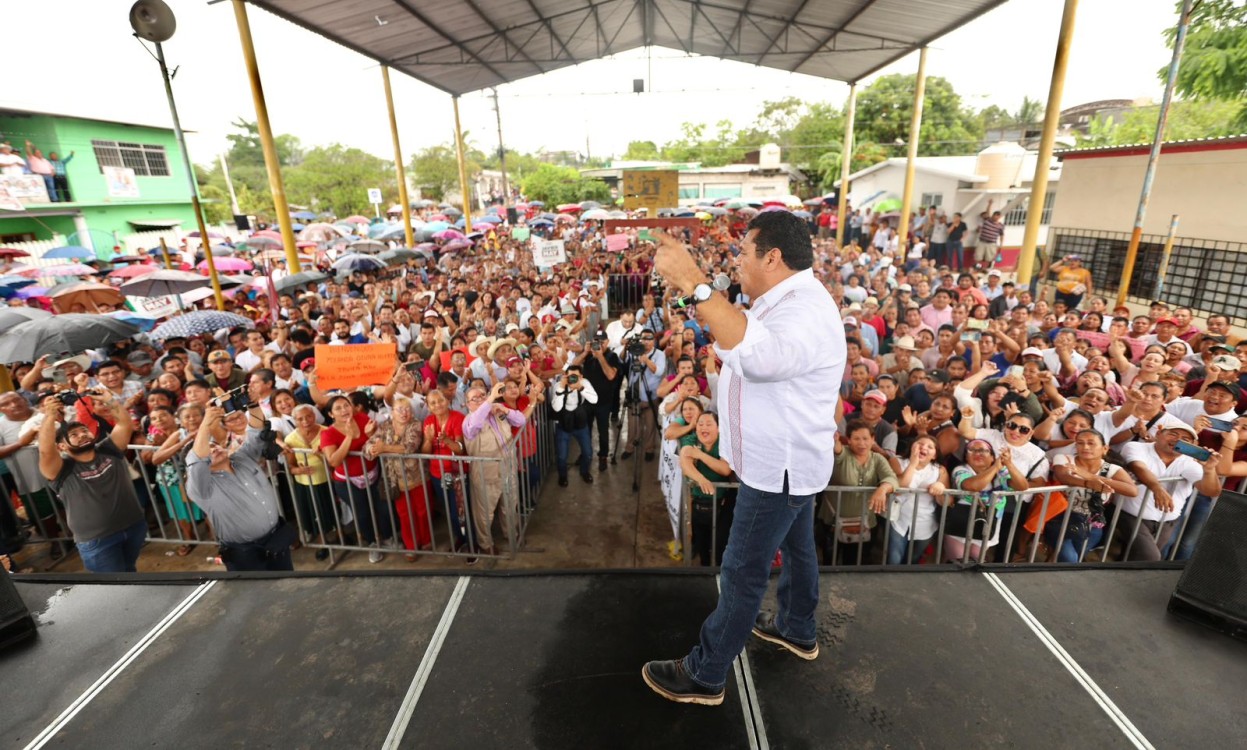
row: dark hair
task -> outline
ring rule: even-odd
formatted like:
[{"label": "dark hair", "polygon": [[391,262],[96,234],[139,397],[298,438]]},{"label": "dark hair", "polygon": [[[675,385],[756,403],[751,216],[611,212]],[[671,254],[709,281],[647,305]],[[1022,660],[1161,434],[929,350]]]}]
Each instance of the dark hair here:
[{"label": "dark hair", "polygon": [[453,372],[440,372],[437,378],[437,387],[445,387],[449,385],[456,385],[459,383],[459,379]]},{"label": "dark hair", "polygon": [[194,386],[202,388],[209,391],[212,391],[212,387],[206,380],[199,378],[187,382],[184,386],[184,389]]},{"label": "dark hair", "polygon": [[307,346],[313,344],[313,336],[311,332],[303,328],[295,328],[290,333],[290,339],[301,346]]},{"label": "dark hair", "polygon": [[784,265],[795,272],[811,268],[813,264],[813,251],[810,238],[809,228],[803,220],[786,211],[766,211],[755,216],[748,224],[747,230],[757,230],[754,240],[757,256],[762,257],[772,249],[779,249]]},{"label": "dark hair", "polygon": [[865,430],[871,434],[873,439],[874,432],[873,428],[861,419],[852,419],[847,422],[845,430],[845,436],[851,436],[856,432],[860,430]]},{"label": "dark hair", "polygon": [[147,399],[154,395],[163,395],[171,404],[175,404],[177,400],[176,394],[166,389],[160,388],[154,388],[147,392]]},{"label": "dark hair", "polygon": [[80,422],[68,421],[59,425],[56,432],[56,442],[67,442],[68,434],[73,430],[77,428],[91,429],[88,426]]},{"label": "dark hair", "polygon": [[272,369],[266,368],[258,368],[250,373],[252,377],[259,376],[262,381],[270,385],[275,385],[276,378],[275,373]]},{"label": "dark hair", "polygon": [[99,364],[97,368],[97,374],[101,373],[106,369],[116,368],[124,370],[128,369],[118,361],[109,359],[111,360],[106,360]]},{"label": "dark hair", "polygon": [[700,400],[694,397],[690,397],[682,400],[680,404],[680,409],[682,413],[683,406],[687,403],[692,403],[698,408],[699,412],[705,413],[706,409],[705,407],[700,401]]}]

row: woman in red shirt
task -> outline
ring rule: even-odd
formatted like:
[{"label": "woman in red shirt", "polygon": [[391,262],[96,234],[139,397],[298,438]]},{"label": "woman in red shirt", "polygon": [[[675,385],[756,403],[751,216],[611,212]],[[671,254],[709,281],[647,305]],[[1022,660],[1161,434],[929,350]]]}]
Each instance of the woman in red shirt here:
[{"label": "woman in red shirt", "polygon": [[377,460],[364,458],[361,451],[376,430],[376,424],[364,414],[356,413],[349,398],[340,394],[329,400],[328,410],[333,422],[322,431],[320,440],[321,448],[332,471],[332,482],[337,499],[351,508],[359,533],[372,549],[369,553],[369,562],[376,563],[382,559],[381,545],[391,546],[393,531],[389,509],[381,489],[381,474]]},{"label": "woman in red shirt", "polygon": [[[471,535],[472,523],[468,498],[468,483],[464,480],[466,472],[463,462],[433,459],[429,464],[434,496],[450,522],[456,550],[472,546]],[[438,390],[434,389],[426,396],[426,406],[431,414],[424,420],[422,453],[443,456],[461,456],[465,454],[464,414],[451,409],[445,396]]]}]

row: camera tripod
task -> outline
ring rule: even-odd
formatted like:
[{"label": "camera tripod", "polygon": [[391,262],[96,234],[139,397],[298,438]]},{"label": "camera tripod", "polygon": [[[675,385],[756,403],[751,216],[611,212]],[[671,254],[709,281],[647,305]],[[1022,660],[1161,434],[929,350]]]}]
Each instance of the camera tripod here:
[{"label": "camera tripod", "polygon": [[636,416],[637,434],[629,434],[629,449],[633,456],[633,471],[632,492],[640,492],[640,477],[642,458],[638,455],[641,442],[641,412],[643,404],[648,404],[656,433],[661,439],[661,425],[657,414],[658,401],[650,391],[645,379],[645,365],[633,358],[630,362],[627,377],[628,383],[623,410],[619,423],[614,426],[614,445],[611,462],[615,463],[619,452],[621,432],[625,419],[631,426],[632,418]]}]

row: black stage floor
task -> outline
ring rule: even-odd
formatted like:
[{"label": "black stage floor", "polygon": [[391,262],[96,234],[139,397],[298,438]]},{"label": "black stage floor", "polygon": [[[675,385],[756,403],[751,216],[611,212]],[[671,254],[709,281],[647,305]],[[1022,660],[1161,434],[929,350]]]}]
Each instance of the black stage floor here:
[{"label": "black stage floor", "polygon": [[1177,570],[1085,570],[1038,572],[827,572],[822,579],[818,660],[808,663],[756,642],[747,647],[720,708],[677,706],[652,695],[639,678],[643,661],[684,654],[717,596],[714,576],[631,572],[583,575],[357,576],[125,584],[21,582],[18,589],[41,622],[37,641],[0,656],[0,748],[396,748],[1000,748],[1237,747],[1247,738],[1240,691],[1247,682],[1245,645],[1165,614]]}]

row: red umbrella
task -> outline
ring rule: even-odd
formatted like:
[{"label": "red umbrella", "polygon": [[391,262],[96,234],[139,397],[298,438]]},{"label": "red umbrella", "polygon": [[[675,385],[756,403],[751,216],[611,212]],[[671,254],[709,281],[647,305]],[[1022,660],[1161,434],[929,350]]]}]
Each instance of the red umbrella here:
[{"label": "red umbrella", "polygon": [[367,224],[371,221],[364,216],[354,215],[341,220],[339,223]]},{"label": "red umbrella", "polygon": [[273,230],[262,230],[253,234],[251,238],[262,237],[276,240],[280,242],[283,241],[282,235],[278,232]]},{"label": "red umbrella", "polygon": [[160,269],[156,266],[150,265],[130,265],[115,270],[108,274],[111,278],[133,278],[152,273]]},{"label": "red umbrella", "polygon": [[0,248],[0,257],[29,257],[30,254],[22,250],[14,248]]},{"label": "red umbrella", "polygon": [[557,211],[560,213],[576,213],[582,210],[578,204],[564,204],[557,207]]}]

